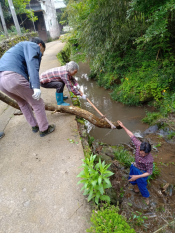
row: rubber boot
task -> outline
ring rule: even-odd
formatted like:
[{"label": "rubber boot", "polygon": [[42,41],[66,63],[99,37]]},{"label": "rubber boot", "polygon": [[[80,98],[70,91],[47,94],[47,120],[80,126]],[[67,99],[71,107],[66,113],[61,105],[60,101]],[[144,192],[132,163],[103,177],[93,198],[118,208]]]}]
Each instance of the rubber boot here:
[{"label": "rubber boot", "polygon": [[56,97],[57,105],[70,106],[70,104],[69,103],[65,103],[63,100],[63,93],[57,93],[56,91]]}]

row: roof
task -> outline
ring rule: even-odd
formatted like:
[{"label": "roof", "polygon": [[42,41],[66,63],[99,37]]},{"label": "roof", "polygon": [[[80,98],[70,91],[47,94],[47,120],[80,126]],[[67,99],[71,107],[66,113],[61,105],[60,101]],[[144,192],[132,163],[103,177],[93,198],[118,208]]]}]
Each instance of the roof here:
[{"label": "roof", "polygon": [[63,1],[64,0],[54,0],[54,4],[56,9],[65,8],[66,6]]}]

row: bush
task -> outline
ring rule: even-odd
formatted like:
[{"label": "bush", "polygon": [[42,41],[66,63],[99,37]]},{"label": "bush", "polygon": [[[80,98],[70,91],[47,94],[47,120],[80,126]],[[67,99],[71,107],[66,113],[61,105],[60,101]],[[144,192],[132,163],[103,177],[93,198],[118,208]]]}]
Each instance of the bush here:
[{"label": "bush", "polygon": [[122,149],[124,148],[120,148],[116,151],[115,152],[115,156],[118,161],[126,167],[127,167],[127,168],[131,166],[131,163],[135,161],[134,157],[130,155],[130,153],[126,150]]},{"label": "bush", "polygon": [[70,60],[71,51],[71,47],[70,43],[66,43],[66,44],[62,50],[57,54],[57,57],[59,61],[61,63],[61,67],[62,66],[69,62]]},{"label": "bush", "polygon": [[96,233],[135,233],[135,230],[131,228],[127,222],[126,221],[124,217],[118,214],[119,208],[114,206],[110,206],[106,207],[106,206],[99,209],[101,210],[95,211],[94,209],[91,217],[91,221],[92,225],[89,229],[86,230],[87,232]]},{"label": "bush", "polygon": [[80,191],[84,190],[83,196],[84,195],[89,195],[88,197],[88,201],[93,200],[94,200],[96,204],[98,204],[100,199],[102,201],[110,202],[110,197],[106,195],[105,194],[105,190],[111,187],[112,187],[109,177],[115,174],[108,170],[109,166],[110,168],[110,163],[109,165],[105,165],[105,161],[104,160],[101,164],[101,159],[99,159],[99,161],[96,165],[95,162],[96,155],[91,155],[91,157],[90,158],[86,158],[82,160],[84,162],[82,166],[83,168],[84,166],[84,170],[80,172],[80,174],[76,177],[79,177],[83,179],[78,182],[78,184],[83,183],[84,185]]}]

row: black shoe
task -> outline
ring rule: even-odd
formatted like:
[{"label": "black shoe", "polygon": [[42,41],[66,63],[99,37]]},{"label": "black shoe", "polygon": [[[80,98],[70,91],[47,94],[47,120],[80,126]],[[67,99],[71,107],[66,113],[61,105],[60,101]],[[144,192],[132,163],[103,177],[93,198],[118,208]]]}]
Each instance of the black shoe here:
[{"label": "black shoe", "polygon": [[39,127],[37,126],[33,127],[32,126],[32,130],[35,134],[36,133],[39,131]]},{"label": "black shoe", "polygon": [[6,135],[2,132],[0,132],[0,138],[4,137]]},{"label": "black shoe", "polygon": [[40,131],[40,137],[43,137],[53,132],[54,131],[56,126],[53,124],[51,125],[49,125],[47,130],[43,131],[44,132]]}]

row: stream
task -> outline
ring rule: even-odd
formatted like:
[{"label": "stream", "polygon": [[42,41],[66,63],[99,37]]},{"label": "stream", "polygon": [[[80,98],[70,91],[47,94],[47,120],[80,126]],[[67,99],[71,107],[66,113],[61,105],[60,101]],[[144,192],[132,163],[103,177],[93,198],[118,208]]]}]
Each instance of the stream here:
[{"label": "stream", "polygon": [[[102,87],[99,87],[96,82],[88,77],[90,70],[88,63],[79,63],[79,71],[76,76],[82,92],[86,94],[91,101],[109,120],[114,121],[120,120],[130,130],[135,133],[138,132],[139,134],[144,132],[150,126],[141,122],[142,118],[144,118],[146,114],[146,110],[151,111],[153,110],[149,107],[141,107],[127,106],[112,100],[110,97],[110,90],[106,90]],[[159,135],[152,134],[145,137],[150,139],[153,145],[161,144],[161,146],[157,148],[158,151],[151,150],[155,161],[161,169],[161,176],[165,181],[175,185],[175,145],[167,143],[164,139],[158,136]],[[106,143],[113,146],[122,143],[129,143],[130,139],[123,129],[119,130],[102,129],[95,126],[87,121],[86,123],[88,134],[93,137],[100,142]],[[82,108],[90,112],[99,117],[101,116],[97,113],[94,109],[86,100],[80,99]]]},{"label": "stream", "polygon": [[[81,91],[86,94],[90,101],[110,120],[115,122],[118,120],[122,121],[125,126],[130,130],[134,132],[138,131],[142,133],[148,128],[148,125],[141,122],[141,119],[145,117],[146,113],[146,108],[142,107],[127,106],[112,100],[110,97],[110,90],[106,90],[102,87],[99,87],[96,82],[88,77],[90,70],[88,63],[79,63],[79,70],[76,76],[78,82],[81,87]],[[115,145],[121,143],[128,143],[130,140],[128,136],[124,130],[117,130],[103,129],[99,128],[88,122],[86,124],[89,135],[93,137],[101,142],[106,143],[111,145]],[[90,112],[99,117],[101,116],[97,113],[94,109],[87,101],[80,99],[82,108]]]}]

